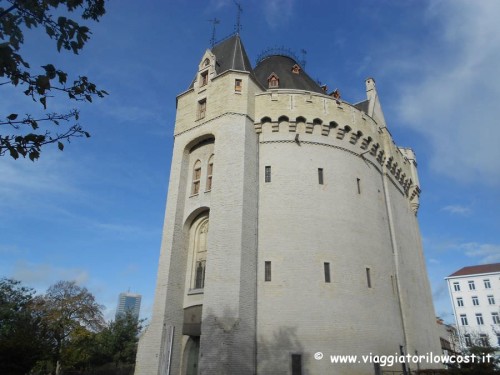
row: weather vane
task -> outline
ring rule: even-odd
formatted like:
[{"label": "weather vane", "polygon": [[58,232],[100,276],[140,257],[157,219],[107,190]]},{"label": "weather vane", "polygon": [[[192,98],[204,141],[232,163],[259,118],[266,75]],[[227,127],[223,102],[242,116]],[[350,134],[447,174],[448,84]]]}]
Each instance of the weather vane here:
[{"label": "weather vane", "polygon": [[238,9],[237,12],[237,22],[235,26],[235,33],[238,34],[240,33],[242,27],[241,26],[241,14],[243,10],[240,3],[235,0],[233,0]]},{"label": "weather vane", "polygon": [[216,25],[220,23],[220,22],[221,21],[214,17],[213,19],[207,20],[213,24],[212,31],[212,36],[210,40],[211,47],[213,47],[215,44],[216,29]]}]

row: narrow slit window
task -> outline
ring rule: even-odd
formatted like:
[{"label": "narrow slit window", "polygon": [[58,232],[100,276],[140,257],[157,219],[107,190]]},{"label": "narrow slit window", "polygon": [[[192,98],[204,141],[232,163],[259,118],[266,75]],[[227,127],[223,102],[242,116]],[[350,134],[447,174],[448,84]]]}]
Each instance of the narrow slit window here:
[{"label": "narrow slit window", "polygon": [[266,182],[271,182],[271,166],[266,166],[265,169],[265,182],[268,183]]},{"label": "narrow slit window", "polygon": [[318,183],[321,185],[325,184],[324,183],[324,181],[323,168],[318,168]]},{"label": "narrow slit window", "polygon": [[235,79],[235,85],[234,90],[237,92],[241,92],[242,90],[242,80],[240,79]]},{"label": "narrow slit window", "polygon": [[207,176],[206,191],[210,191],[212,187],[212,183],[213,167],[213,155],[212,155],[209,160],[207,168]]},{"label": "narrow slit window", "polygon": [[362,194],[361,193],[360,178],[357,178],[357,188],[358,194]]},{"label": "narrow slit window", "polygon": [[201,80],[200,85],[202,87],[208,84],[208,71],[203,71],[200,76]]},{"label": "narrow slit window", "polygon": [[265,281],[271,281],[271,262],[269,261],[265,261]]},{"label": "narrow slit window", "polygon": [[195,195],[199,193],[200,188],[201,168],[201,163],[199,160],[195,163],[193,171],[192,188],[192,195]]},{"label": "narrow slit window", "polygon": [[198,102],[198,119],[202,119],[205,117],[206,113],[206,99],[203,99]]},{"label": "narrow slit window", "polygon": [[371,272],[370,268],[366,268],[366,274],[367,284],[368,288],[371,288],[372,287],[371,278]]},{"label": "narrow slit window", "polygon": [[331,282],[330,271],[330,264],[329,262],[325,262],[324,265],[324,271],[325,283],[329,283]]},{"label": "narrow slit window", "polygon": [[302,358],[301,354],[293,354],[291,355],[292,375],[302,375]]}]

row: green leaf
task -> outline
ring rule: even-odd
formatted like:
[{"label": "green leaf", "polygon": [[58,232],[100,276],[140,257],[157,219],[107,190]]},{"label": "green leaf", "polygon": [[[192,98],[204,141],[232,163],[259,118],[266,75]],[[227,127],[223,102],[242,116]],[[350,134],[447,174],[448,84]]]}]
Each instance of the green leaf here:
[{"label": "green leaf", "polygon": [[9,150],[11,157],[15,158],[13,159],[18,159],[19,157],[19,153],[13,148],[9,148]]},{"label": "green leaf", "polygon": [[60,142],[58,142],[58,147],[60,151],[63,151],[64,148],[64,144]]},{"label": "green leaf", "polygon": [[39,158],[40,154],[38,151],[34,150],[33,150],[28,154],[30,155],[28,155],[31,161],[34,161]]},{"label": "green leaf", "polygon": [[11,121],[15,120],[18,116],[18,114],[13,114],[15,113],[11,114],[6,118]]}]

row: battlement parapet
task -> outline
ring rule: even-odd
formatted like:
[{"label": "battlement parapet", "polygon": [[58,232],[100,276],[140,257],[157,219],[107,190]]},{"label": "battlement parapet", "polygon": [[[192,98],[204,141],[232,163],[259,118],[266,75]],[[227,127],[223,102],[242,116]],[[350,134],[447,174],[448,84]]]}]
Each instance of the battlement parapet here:
[{"label": "battlement parapet", "polygon": [[[330,145],[340,149],[348,150],[352,153],[367,159],[371,158],[372,163],[379,166],[379,170],[387,175],[402,194],[407,197],[414,212],[418,209],[418,200],[420,192],[417,175],[415,155],[411,149],[399,148],[394,142],[391,135],[385,127],[381,127],[368,115],[350,104],[325,95],[297,90],[273,90],[256,94],[255,107],[255,131],[265,137],[266,140],[273,139],[274,141],[295,139],[297,143],[304,141],[311,144]],[[290,133],[296,135],[291,138]]]}]

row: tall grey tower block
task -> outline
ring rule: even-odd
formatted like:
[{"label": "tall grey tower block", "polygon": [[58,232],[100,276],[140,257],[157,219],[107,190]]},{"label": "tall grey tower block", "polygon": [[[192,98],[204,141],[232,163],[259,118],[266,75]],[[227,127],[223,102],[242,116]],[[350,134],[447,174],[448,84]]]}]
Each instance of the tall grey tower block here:
[{"label": "tall grey tower block", "polygon": [[[136,375],[186,375],[373,374],[384,369],[401,370],[401,364],[385,368],[361,360],[362,355],[426,354],[440,352],[439,338],[435,331],[435,318],[416,216],[420,191],[414,153],[409,149],[396,147],[387,129],[374,80],[366,79],[367,100],[353,104],[345,103],[337,92],[329,93],[310,78],[296,59],[285,54],[266,55],[252,68],[239,36],[235,35],[206,51],[199,61],[196,77],[188,90],[178,95],[174,146],[155,299],[151,323],[140,340],[136,365]],[[359,364],[331,364],[330,355],[359,355]],[[323,360],[314,356],[318,351],[324,354]],[[436,367],[422,362],[417,367]]]}]

